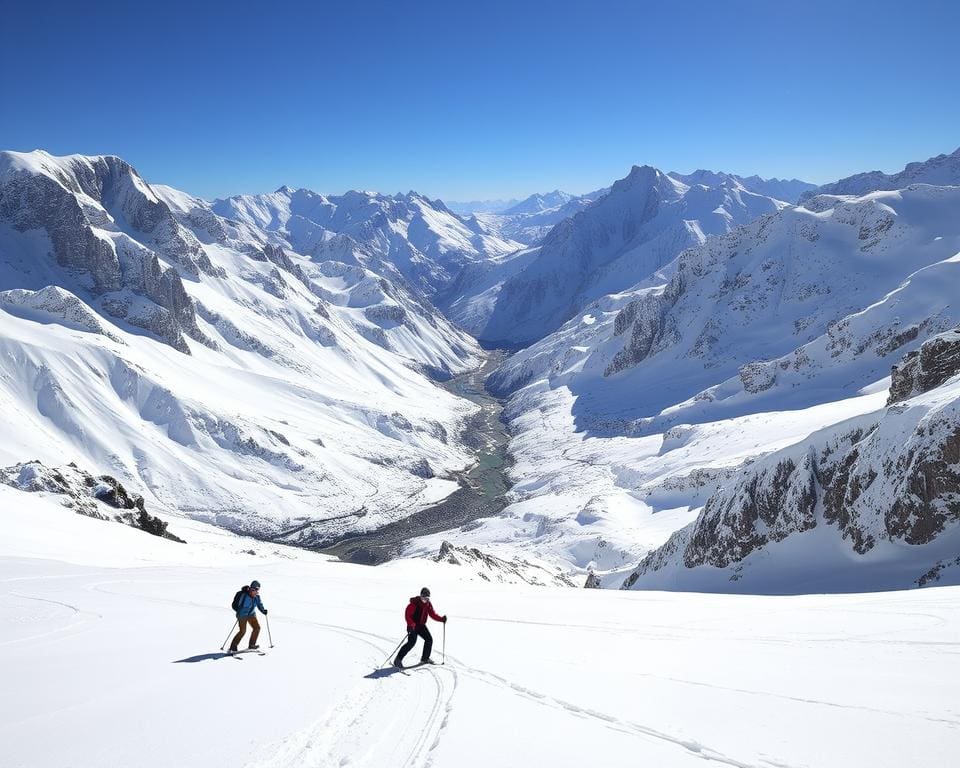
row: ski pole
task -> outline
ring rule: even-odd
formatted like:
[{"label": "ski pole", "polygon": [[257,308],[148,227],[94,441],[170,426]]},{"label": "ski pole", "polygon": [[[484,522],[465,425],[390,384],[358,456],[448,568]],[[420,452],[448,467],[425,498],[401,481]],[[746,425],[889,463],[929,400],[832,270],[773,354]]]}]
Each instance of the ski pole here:
[{"label": "ski pole", "polygon": [[409,634],[405,634],[404,636],[397,645],[394,650],[390,652],[378,668],[382,668],[391,657],[396,653],[407,638]]},{"label": "ski pole", "polygon": [[442,664],[446,665],[445,664],[445,652],[446,630],[446,621],[443,622],[443,630],[442,653]]},{"label": "ski pole", "polygon": [[269,616],[265,614],[266,623],[268,632],[268,637],[270,644],[270,648],[274,647],[272,640],[272,635],[270,629]]},{"label": "ski pole", "polygon": [[227,642],[230,638],[230,637],[233,633],[234,629],[237,625],[239,620],[235,620],[234,624],[231,629],[227,636],[227,637],[221,647],[221,650],[224,650]]}]

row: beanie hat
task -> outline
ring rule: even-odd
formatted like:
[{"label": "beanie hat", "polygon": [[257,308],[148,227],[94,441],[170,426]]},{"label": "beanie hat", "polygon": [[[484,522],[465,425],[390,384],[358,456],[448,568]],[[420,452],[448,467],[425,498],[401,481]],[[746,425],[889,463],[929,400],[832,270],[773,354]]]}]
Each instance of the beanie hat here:
[{"label": "beanie hat", "polygon": [[423,587],[420,592],[420,596],[423,597],[430,597],[430,592],[429,588],[425,587]]},{"label": "beanie hat", "polygon": [[250,588],[253,589],[259,589],[260,585],[259,581],[255,580],[250,583]]}]

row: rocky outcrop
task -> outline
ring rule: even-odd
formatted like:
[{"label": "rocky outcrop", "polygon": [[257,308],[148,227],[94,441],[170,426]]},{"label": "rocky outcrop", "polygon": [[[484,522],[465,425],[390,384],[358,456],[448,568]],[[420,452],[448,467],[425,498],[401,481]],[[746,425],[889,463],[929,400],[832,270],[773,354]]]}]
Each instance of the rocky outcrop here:
[{"label": "rocky outcrop", "polygon": [[901,363],[892,368],[890,392],[888,405],[905,400],[915,395],[926,392],[942,384],[960,372],[960,327],[929,339],[917,350],[906,355]]},{"label": "rocky outcrop", "polygon": [[129,493],[117,479],[108,475],[94,476],[72,464],[58,468],[51,468],[35,460],[0,469],[0,482],[25,492],[42,493],[58,497],[63,505],[81,514],[103,520],[115,520],[157,536],[181,543],[185,542],[167,530],[168,523],[147,512],[143,496]]},{"label": "rocky outcrop", "polygon": [[815,434],[807,440],[759,460],[711,496],[695,522],[675,533],[666,544],[647,555],[623,586],[632,587],[646,575],[665,569],[690,569],[705,565],[725,570],[742,562],[749,556],[787,538],[821,526],[833,528],[855,555],[866,555],[883,542],[913,546],[929,545],[960,522],[960,387],[949,381],[957,372],[958,332],[954,331],[929,339],[918,352],[909,354],[895,370],[891,403],[921,392],[936,393],[935,397],[898,405]]},{"label": "rocky outcrop", "polygon": [[[184,288],[178,270],[161,262],[161,258],[178,266],[187,276],[196,277],[202,272],[217,274],[193,234],[179,225],[168,206],[158,198],[130,165],[115,157],[78,157],[54,158],[39,151],[26,156],[0,152],[0,216],[19,232],[41,230],[49,236],[53,259],[100,301],[102,311],[151,332],[181,351],[189,352],[183,334],[206,342],[197,325],[193,303]],[[146,307],[131,297],[149,300],[155,307]]]},{"label": "rocky outcrop", "polygon": [[534,585],[577,586],[572,579],[558,568],[552,569],[546,566],[519,559],[507,560],[485,553],[476,548],[457,546],[448,541],[443,541],[437,555],[431,558],[436,562],[460,566],[475,572],[478,577],[486,581],[506,583],[524,582]]}]

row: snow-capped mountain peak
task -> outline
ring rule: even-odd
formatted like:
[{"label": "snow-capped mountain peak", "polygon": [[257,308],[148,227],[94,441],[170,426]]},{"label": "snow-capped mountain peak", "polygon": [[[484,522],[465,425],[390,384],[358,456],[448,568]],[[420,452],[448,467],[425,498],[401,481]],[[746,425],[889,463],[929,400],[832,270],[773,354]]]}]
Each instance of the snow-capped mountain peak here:
[{"label": "snow-capped mountain peak", "polygon": [[[133,167],[117,157],[59,157],[38,153],[0,153],[0,352],[15,363],[0,380],[0,399],[10,404],[0,467],[38,458],[52,465],[72,460],[141,489],[152,506],[272,537],[293,526],[301,540],[316,540],[356,526],[377,525],[443,497],[456,483],[436,478],[466,465],[470,458],[458,441],[459,425],[475,407],[439,389],[431,378],[448,376],[476,364],[478,347],[410,289],[397,271],[362,242],[313,224],[323,216],[363,219],[356,236],[377,247],[377,221],[397,225],[396,200],[357,193],[334,200],[306,190],[282,189],[268,195],[235,198],[221,216],[216,205],[162,185],[147,185]],[[295,241],[315,243],[315,254],[300,253],[285,236]]]},{"label": "snow-capped mountain peak", "polygon": [[806,192],[803,196],[803,202],[819,194],[840,195],[863,195],[870,192],[901,189],[913,184],[920,183],[941,186],[960,186],[960,148],[949,154],[941,154],[923,161],[908,163],[903,170],[894,174],[887,174],[880,171],[873,171],[857,174]]},{"label": "snow-capped mountain peak", "polygon": [[685,247],[702,243],[708,235],[724,233],[763,214],[781,210],[787,203],[750,192],[724,175],[720,185],[688,184],[651,166],[633,166],[627,176],[615,182],[608,191],[579,212],[558,222],[538,247],[518,252],[494,265],[463,276],[458,285],[459,297],[447,307],[455,319],[485,341],[527,344],[556,329],[582,307],[605,294],[621,291],[646,281],[661,283],[667,278],[658,271],[668,266]]}]

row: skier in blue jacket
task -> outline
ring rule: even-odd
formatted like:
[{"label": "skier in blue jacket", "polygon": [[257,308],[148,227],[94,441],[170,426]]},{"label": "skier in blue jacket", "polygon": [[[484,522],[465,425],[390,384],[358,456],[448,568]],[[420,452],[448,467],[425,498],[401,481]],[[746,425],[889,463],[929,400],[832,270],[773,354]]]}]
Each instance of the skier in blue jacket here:
[{"label": "skier in blue jacket", "polygon": [[251,625],[252,631],[248,648],[255,649],[259,648],[257,641],[260,630],[260,626],[255,613],[258,608],[265,616],[268,612],[260,601],[260,583],[254,580],[240,597],[236,614],[239,626],[239,630],[231,642],[230,653],[237,653],[239,644],[246,632],[247,625]]}]

